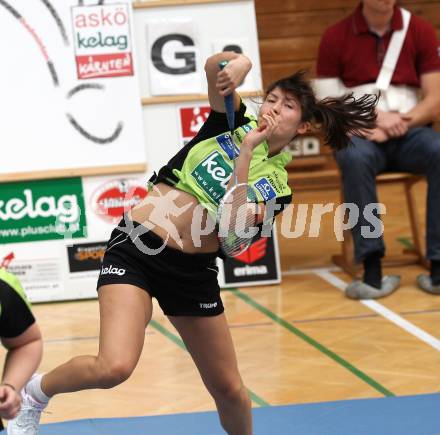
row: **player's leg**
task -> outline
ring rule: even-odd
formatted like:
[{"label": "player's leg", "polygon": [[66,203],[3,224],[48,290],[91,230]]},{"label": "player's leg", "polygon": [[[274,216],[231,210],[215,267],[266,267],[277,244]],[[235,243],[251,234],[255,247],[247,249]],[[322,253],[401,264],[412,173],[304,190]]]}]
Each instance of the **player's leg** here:
[{"label": "player's leg", "polygon": [[50,397],[57,394],[93,388],[111,388],[123,382],[130,376],[138,361],[143,347],[146,326],[151,319],[152,311],[152,299],[146,291],[136,286],[125,284],[111,284],[103,286],[99,289],[100,327],[99,352],[97,356],[85,355],[76,357],[46,374],[42,377],[42,389],[45,394]]},{"label": "player's leg", "polygon": [[237,361],[231,335],[224,314],[210,317],[181,316],[169,316],[170,320],[178,331],[190,353],[199,371],[203,381],[216,403],[222,426],[229,435],[252,435],[251,402],[238,370]]},{"label": "player's leg", "polygon": [[33,377],[22,392],[22,408],[16,418],[8,423],[8,435],[37,435],[41,412],[46,407],[50,397],[56,394],[94,388],[110,388],[119,384],[128,378],[137,364],[143,346],[145,334],[145,328],[151,318],[152,312],[152,303],[150,295],[144,290],[136,286],[127,284],[108,284],[100,287],[99,292],[100,318],[100,339],[98,356],[86,355],[76,357],[52,370],[43,376],[37,375]]}]

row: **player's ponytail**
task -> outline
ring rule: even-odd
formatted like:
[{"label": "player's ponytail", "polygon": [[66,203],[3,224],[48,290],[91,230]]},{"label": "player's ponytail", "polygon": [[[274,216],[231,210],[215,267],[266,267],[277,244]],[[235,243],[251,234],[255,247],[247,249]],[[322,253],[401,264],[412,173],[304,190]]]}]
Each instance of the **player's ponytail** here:
[{"label": "player's ponytail", "polygon": [[325,143],[331,146],[333,149],[338,150],[345,148],[350,142],[349,135],[362,136],[365,134],[365,130],[371,129],[375,127],[376,117],[375,107],[377,102],[377,96],[368,94],[364,95],[356,100],[351,93],[338,98],[327,98],[320,101],[316,101],[313,113],[314,121],[320,125],[325,137]]},{"label": "player's ponytail", "polygon": [[266,91],[266,95],[276,88],[279,88],[286,92],[293,94],[300,104],[302,112],[302,122],[310,122],[313,126],[323,130],[326,144],[336,150],[347,147],[350,143],[350,135],[363,136],[363,130],[375,128],[376,115],[375,108],[377,103],[378,97],[374,95],[365,95],[358,99],[354,99],[353,95],[348,95],[338,98],[329,98],[319,101],[316,98],[312,87],[309,81],[307,80],[305,71],[299,71],[292,75],[274,82]]}]

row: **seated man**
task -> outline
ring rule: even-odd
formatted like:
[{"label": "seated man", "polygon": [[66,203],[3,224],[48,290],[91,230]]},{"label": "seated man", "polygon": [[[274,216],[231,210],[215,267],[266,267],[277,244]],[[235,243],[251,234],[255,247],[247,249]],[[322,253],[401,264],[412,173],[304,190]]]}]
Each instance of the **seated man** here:
[{"label": "seated man", "polygon": [[[346,296],[356,299],[379,298],[392,293],[400,284],[400,276],[382,277],[381,260],[385,252],[383,238],[366,238],[361,231],[362,227],[373,228],[363,216],[364,206],[377,202],[375,177],[380,173],[388,171],[398,171],[426,175],[428,184],[427,219],[427,256],[431,263],[431,275],[420,275],[417,280],[420,288],[431,293],[440,294],[440,134],[429,126],[440,115],[440,50],[433,26],[420,18],[410,14],[397,6],[395,0],[363,0],[351,15],[327,29],[322,38],[318,54],[316,88],[318,97],[335,96],[345,92],[364,93],[376,93],[382,89],[377,112],[377,127],[364,139],[352,137],[353,146],[335,153],[342,174],[345,202],[358,204],[360,214],[359,221],[352,231],[355,249],[355,260],[365,266],[363,280],[351,283],[346,290]],[[381,69],[385,56],[390,85],[381,86],[380,81],[386,68]],[[402,43],[393,45],[394,50],[387,51],[393,33],[395,39],[401,38]],[[394,56],[396,60],[395,66],[389,69],[389,59]]]}]

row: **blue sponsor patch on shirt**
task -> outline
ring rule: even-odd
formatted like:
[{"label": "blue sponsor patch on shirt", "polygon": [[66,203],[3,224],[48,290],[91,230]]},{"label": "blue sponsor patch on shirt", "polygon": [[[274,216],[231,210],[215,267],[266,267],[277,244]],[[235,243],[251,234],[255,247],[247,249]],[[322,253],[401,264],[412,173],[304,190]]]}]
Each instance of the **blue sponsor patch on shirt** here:
[{"label": "blue sponsor patch on shirt", "polygon": [[266,178],[261,178],[261,179],[257,181],[254,185],[258,190],[265,201],[269,200],[275,197],[276,197],[276,193],[269,182]]},{"label": "blue sponsor patch on shirt", "polygon": [[[227,155],[230,160],[231,160],[235,157],[236,158],[239,154],[239,150],[237,146],[232,141],[230,133],[226,133],[216,137],[216,140],[220,146],[224,151]],[[234,153],[234,148],[232,147],[235,147],[235,156]]]},{"label": "blue sponsor patch on shirt", "polygon": [[243,125],[240,127],[244,130],[245,134],[249,133],[253,128],[249,125],[247,124]]}]

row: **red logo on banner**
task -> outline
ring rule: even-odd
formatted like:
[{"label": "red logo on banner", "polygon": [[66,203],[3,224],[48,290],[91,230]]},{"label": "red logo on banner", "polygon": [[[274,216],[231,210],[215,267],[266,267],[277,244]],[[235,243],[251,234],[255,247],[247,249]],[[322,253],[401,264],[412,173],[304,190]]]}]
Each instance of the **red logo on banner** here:
[{"label": "red logo on banner", "polygon": [[211,110],[209,106],[195,106],[189,107],[180,108],[181,129],[182,137],[185,139],[190,139],[194,137],[198,132],[208,117]]},{"label": "red logo on banner", "polygon": [[105,220],[116,223],[120,220],[124,212],[141,202],[147,195],[147,189],[144,187],[136,184],[132,181],[128,180],[116,180],[106,184],[99,189],[95,193],[92,200],[94,209],[97,214]]},{"label": "red logo on banner", "polygon": [[258,240],[252,244],[242,253],[234,258],[234,259],[247,264],[251,264],[254,263],[262,258],[266,255],[267,241],[267,236]]},{"label": "red logo on banner", "polygon": [[0,268],[8,268],[8,267],[11,262],[15,257],[14,253],[12,252],[11,252],[3,258],[2,262],[0,264]]},{"label": "red logo on banner", "polygon": [[97,54],[82,56],[76,56],[78,79],[85,79],[102,77],[106,77],[129,76],[133,75],[133,62],[131,53],[113,53],[109,54]]}]

